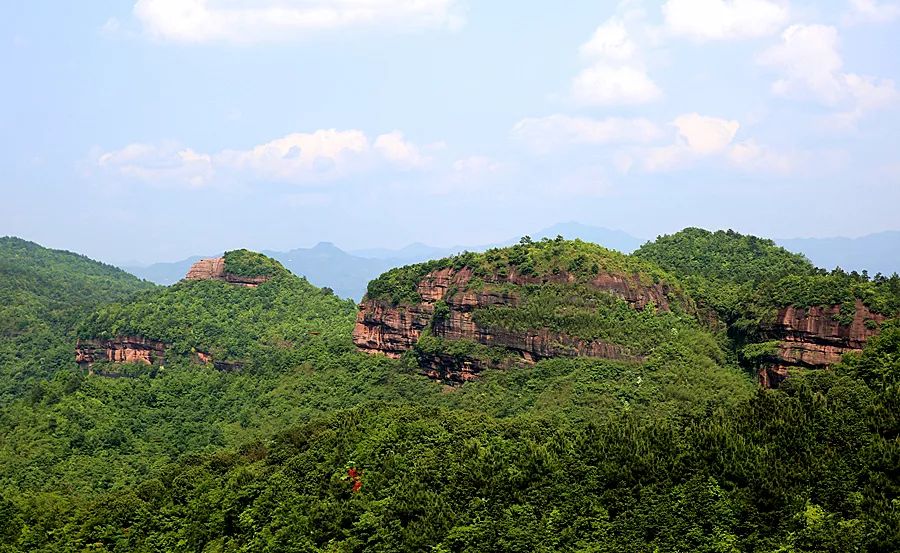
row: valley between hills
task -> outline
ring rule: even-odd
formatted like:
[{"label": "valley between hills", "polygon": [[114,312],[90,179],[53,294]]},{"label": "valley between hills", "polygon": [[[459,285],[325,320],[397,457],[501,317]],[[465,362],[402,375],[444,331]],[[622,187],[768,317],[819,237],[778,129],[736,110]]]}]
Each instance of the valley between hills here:
[{"label": "valley between hills", "polygon": [[622,252],[590,241],[549,236],[390,267],[371,279],[358,303],[295,274],[274,257],[243,249],[191,261],[178,282],[162,287],[90,258],[14,238],[0,241],[0,551],[611,551],[799,552],[897,551],[900,532],[900,275],[825,269],[767,239],[726,231],[688,228]]}]

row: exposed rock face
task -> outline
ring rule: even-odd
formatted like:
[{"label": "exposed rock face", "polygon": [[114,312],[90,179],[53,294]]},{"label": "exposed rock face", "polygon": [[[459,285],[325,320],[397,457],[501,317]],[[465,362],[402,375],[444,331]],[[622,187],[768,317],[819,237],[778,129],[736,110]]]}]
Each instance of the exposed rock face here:
[{"label": "exposed rock face", "polygon": [[780,309],[775,323],[765,330],[767,337],[779,341],[778,350],[773,364],[760,369],[759,376],[760,384],[767,388],[774,388],[786,378],[791,368],[825,368],[838,362],[845,353],[862,349],[868,339],[878,333],[878,326],[888,318],[872,311],[857,299],[852,322],[848,325],[842,325],[837,321],[842,306],[814,306],[807,309],[791,306]]},{"label": "exposed rock face", "polygon": [[213,258],[201,260],[193,264],[186,275],[185,280],[219,280],[247,287],[255,287],[271,279],[267,276],[248,277],[236,275],[226,272],[224,258]]},{"label": "exposed rock face", "polygon": [[224,280],[225,276],[225,269],[224,258],[213,258],[199,260],[191,266],[185,278],[188,280]]},{"label": "exposed rock face", "polygon": [[[95,374],[93,367],[94,363],[103,362],[114,364],[136,363],[150,365],[160,365],[165,364],[167,344],[159,341],[136,336],[120,336],[110,340],[102,340],[94,339],[77,341],[75,351],[75,361],[90,374]],[[211,354],[201,351],[196,351],[191,357],[192,362],[199,364],[212,364],[215,369],[224,372],[237,372],[243,368],[244,363],[239,361],[225,361],[215,360]],[[107,371],[98,371],[95,373],[104,376],[121,376],[116,373]]]},{"label": "exposed rock face", "polygon": [[[544,329],[516,332],[480,327],[473,319],[474,309],[498,305],[516,307],[521,303],[516,291],[464,291],[473,275],[470,269],[445,268],[429,273],[418,283],[417,290],[423,301],[413,305],[393,306],[388,301],[367,298],[361,303],[353,336],[354,342],[362,351],[396,357],[413,348],[426,328],[431,327],[436,337],[452,340],[468,339],[484,345],[504,348],[518,355],[521,362],[532,363],[544,358],[585,356],[619,360],[640,360],[619,346],[599,340],[590,341]],[[661,310],[669,310],[668,286],[661,283],[645,285],[637,275],[604,274],[594,277],[590,285],[618,296],[640,311],[652,302]],[[426,376],[452,382],[463,382],[477,377],[487,363],[474,359],[459,360],[445,355],[437,355],[433,358],[421,360]],[[483,279],[489,284],[513,284],[574,283],[574,277],[564,272],[543,278],[510,273],[506,276]],[[449,308],[449,312],[434,322],[435,304],[442,300]]]},{"label": "exposed rock face", "polygon": [[97,362],[120,363],[140,363],[150,365],[164,363],[166,345],[161,342],[134,336],[121,336],[111,340],[79,340],[76,344],[76,363],[92,372],[91,366]]}]

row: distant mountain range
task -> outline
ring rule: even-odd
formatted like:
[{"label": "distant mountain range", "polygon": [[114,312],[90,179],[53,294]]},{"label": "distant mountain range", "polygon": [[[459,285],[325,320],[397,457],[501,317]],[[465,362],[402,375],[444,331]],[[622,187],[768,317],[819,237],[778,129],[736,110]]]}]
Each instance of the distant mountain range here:
[{"label": "distant mountain range", "polygon": [[828,269],[841,268],[848,271],[858,271],[867,270],[872,277],[879,272],[887,276],[900,271],[900,231],[887,231],[856,238],[845,238],[841,237],[823,238],[776,239],[776,243],[791,251],[803,253],[816,265]]},{"label": "distant mountain range", "polygon": [[[285,252],[263,251],[264,254],[277,260],[289,270],[295,274],[303,276],[313,284],[320,287],[330,287],[339,296],[358,300],[362,298],[369,281],[392,267],[406,264],[406,260],[391,260],[359,257],[346,252],[327,242],[322,242],[311,248],[299,248]],[[159,284],[168,285],[174,284],[183,278],[192,264],[201,259],[222,255],[218,253],[213,255],[203,256],[195,256],[175,262],[154,264],[144,267],[122,267],[127,271],[139,277]]]},{"label": "distant mountain range", "polygon": [[[376,249],[345,251],[328,242],[322,242],[311,248],[300,248],[284,252],[266,250],[262,252],[280,262],[293,273],[306,277],[313,285],[332,288],[338,296],[360,300],[364,294],[369,281],[391,268],[421,261],[453,255],[465,250],[482,251],[489,248],[509,245],[517,242],[521,238],[517,237],[503,242],[478,246],[433,247],[418,242],[399,249]],[[530,236],[534,239],[562,235],[568,238],[579,238],[628,253],[637,248],[643,241],[622,231],[608,229],[572,222],[554,225]],[[143,267],[137,266],[122,267],[127,271],[139,277],[159,284],[170,285],[182,279],[192,264],[205,257],[214,257],[218,255],[196,256],[174,262],[158,263]]]},{"label": "distant mountain range", "polygon": [[[277,260],[295,274],[305,276],[313,285],[332,288],[338,296],[359,300],[364,295],[368,282],[390,268],[432,259],[450,256],[465,250],[482,251],[489,248],[507,246],[519,241],[518,236],[502,242],[473,246],[435,247],[420,243],[414,243],[399,249],[380,248],[345,251],[328,242],[322,242],[311,248],[299,248],[285,252],[267,251],[262,252]],[[900,231],[889,231],[857,238],[819,238],[775,239],[776,243],[792,251],[803,253],[818,266],[830,269],[839,266],[847,271],[868,269],[870,275],[881,273],[888,275],[900,271]],[[572,239],[578,238],[626,253],[634,251],[645,241],[622,231],[569,222],[551,226],[530,235],[532,239],[552,238],[559,235]],[[169,285],[182,279],[192,264],[205,256],[193,256],[180,261],[155,264],[143,267],[131,266],[122,268],[141,278],[160,284]]]},{"label": "distant mountain range", "polygon": [[[534,234],[528,235],[533,239],[554,238],[559,235],[572,239],[578,238],[582,240],[599,244],[605,247],[626,253],[630,253],[639,247],[644,241],[622,231],[586,225],[576,222],[569,222],[557,224],[541,230]],[[472,251],[483,251],[490,248],[507,246],[517,243],[521,237],[514,237],[505,241],[475,246],[455,246],[447,248],[435,247],[420,243],[414,243],[400,249],[380,249],[351,250],[352,254],[360,257],[401,261],[414,262],[443,257],[455,254],[465,250]]]}]

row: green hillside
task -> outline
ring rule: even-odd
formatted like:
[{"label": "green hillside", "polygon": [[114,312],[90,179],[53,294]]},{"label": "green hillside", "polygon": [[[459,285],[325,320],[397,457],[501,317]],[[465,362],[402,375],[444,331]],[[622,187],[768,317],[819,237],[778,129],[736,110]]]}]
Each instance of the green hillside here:
[{"label": "green hillside", "polygon": [[150,290],[156,287],[114,267],[97,262],[75,253],[44,248],[34,243],[12,237],[2,237],[0,241],[0,405],[6,404],[12,395],[21,393],[33,378],[51,376],[55,371],[73,368],[72,347],[75,326],[89,311],[105,303],[126,298],[140,291]]},{"label": "green hillside", "polygon": [[842,305],[840,323],[846,324],[852,319],[855,300],[860,300],[873,312],[892,317],[900,313],[900,277],[879,275],[871,277],[866,273],[846,272],[838,268],[829,272],[815,267],[801,255],[792,253],[767,240],[730,231],[709,232],[701,229],[691,228],[646,244],[635,252],[636,257],[655,263],[679,277],[689,292],[703,306],[712,310],[730,326],[732,336],[739,342],[756,341],[756,330],[774,317],[777,309],[786,306],[802,307]]},{"label": "green hillside", "polygon": [[[433,327],[449,314],[448,306],[466,294],[491,293],[499,297],[515,297],[516,301],[510,304],[499,303],[473,308],[472,319],[480,328],[504,334],[523,333],[544,329],[585,340],[599,340],[622,347],[627,355],[639,357],[650,355],[659,347],[673,343],[715,343],[713,337],[703,330],[694,316],[694,305],[675,278],[659,269],[656,265],[581,240],[546,239],[536,242],[526,238],[513,247],[491,249],[483,253],[465,253],[454,257],[393,269],[370,283],[367,299],[382,299],[394,305],[412,304],[421,300],[416,287],[426,274],[443,269],[471,272],[471,277],[464,284],[450,290],[437,305]],[[430,354],[448,352],[461,357],[470,354],[502,360],[506,353],[500,348],[486,348],[464,343],[448,344],[428,334],[418,343],[417,352]],[[633,293],[636,298],[649,291],[658,293],[657,304],[637,309],[626,300],[591,283],[599,275],[611,275],[622,280],[624,292]]]},{"label": "green hillside", "polygon": [[483,253],[465,252],[457,256],[391,269],[369,283],[367,293],[368,298],[385,299],[395,304],[416,302],[421,299],[416,291],[416,285],[428,272],[443,268],[459,269],[466,267],[472,270],[474,278],[468,288],[474,291],[484,284],[484,279],[490,275],[503,279],[513,272],[526,278],[549,279],[562,273],[572,276],[575,283],[583,284],[602,271],[620,274],[637,274],[648,284],[672,278],[656,265],[595,244],[576,240],[565,240],[561,237],[535,241],[525,236],[516,246],[490,249]]},{"label": "green hillside", "polygon": [[347,336],[355,316],[355,304],[309,284],[305,279],[291,274],[274,260],[248,250],[239,250],[225,254],[225,269],[228,274],[245,277],[268,276],[270,280],[253,289],[218,280],[182,281],[170,287],[161,287],[128,301],[109,304],[85,317],[77,327],[79,339],[107,339],[119,336],[136,336],[164,342],[172,353],[183,357],[171,357],[172,361],[188,362],[185,356],[196,351],[210,353],[217,359],[241,362],[249,366],[272,370],[298,364],[297,357],[312,348],[333,351],[349,349]]},{"label": "green hillside", "polygon": [[675,418],[640,419],[626,412],[577,422],[554,412],[498,418],[470,410],[378,403],[333,412],[269,438],[156,467],[142,483],[119,487],[73,508],[50,496],[7,505],[7,532],[31,550],[60,551],[71,545],[109,551],[619,551],[629,552],[658,551],[895,551],[899,528],[894,505],[900,492],[897,474],[897,366],[883,363],[900,355],[900,333],[895,325],[836,373],[799,376],[779,391],[761,392],[751,399],[686,421]]},{"label": "green hillside", "polygon": [[[416,348],[399,360],[359,353],[350,341],[357,306],[295,276],[267,257],[245,251],[226,253],[227,271],[246,277],[271,276],[256,288],[216,280],[184,281],[170,287],[152,287],[123,275],[135,288],[116,292],[61,291],[48,309],[68,314],[67,324],[45,323],[45,333],[58,347],[58,359],[22,362],[36,355],[18,343],[0,367],[9,396],[0,413],[0,551],[427,551],[792,552],[895,551],[900,538],[899,473],[900,325],[889,321],[860,355],[848,355],[841,367],[792,377],[778,390],[757,390],[751,376],[737,366],[733,343],[701,310],[724,308],[703,294],[722,285],[747,286],[751,299],[772,283],[822,278],[822,293],[843,293],[801,259],[756,238],[769,262],[759,263],[745,253],[715,255],[694,269],[664,260],[679,251],[656,248],[657,258],[624,256],[581,241],[545,240],[398,269],[371,283],[368,293],[392,306],[418,302],[417,283],[428,272],[445,267],[473,269],[466,291],[491,291],[501,273],[530,276],[515,287],[522,303],[473,314],[489,327],[513,331],[541,327],[610,340],[644,356],[638,361],[559,357],[482,373],[479,379],[452,390],[417,373],[416,356],[432,350],[471,356],[471,343],[435,341],[427,332]],[[75,339],[111,338],[130,334],[167,343],[166,365],[117,367],[118,378],[84,374],[72,361]],[[672,310],[638,308],[588,287],[600,270],[665,290]],[[88,281],[101,266],[80,257],[85,264],[63,270],[70,282]],[[225,372],[196,361],[198,350],[240,366]],[[883,294],[893,281],[845,277]],[[22,315],[52,319],[40,304],[21,304]],[[810,290],[784,288],[785,297],[801,297]],[[707,268],[716,258],[732,256],[728,264]],[[745,318],[748,307],[735,303],[736,313]],[[767,272],[776,257],[785,267]]]}]

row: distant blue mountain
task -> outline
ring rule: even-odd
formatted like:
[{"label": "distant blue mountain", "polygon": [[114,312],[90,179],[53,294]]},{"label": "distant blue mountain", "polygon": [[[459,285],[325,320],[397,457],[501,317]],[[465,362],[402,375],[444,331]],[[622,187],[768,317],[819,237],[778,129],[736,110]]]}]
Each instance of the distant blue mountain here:
[{"label": "distant blue mountain", "polygon": [[380,248],[353,250],[348,253],[360,257],[374,259],[389,259],[403,261],[417,261],[444,257],[463,250],[467,248],[460,246],[447,248],[431,246],[417,242],[398,249]]},{"label": "distant blue mountain", "polygon": [[[623,231],[587,225],[575,222],[557,224],[528,235],[533,239],[554,238],[559,235],[569,239],[577,239],[602,245],[607,248],[629,253],[638,248],[644,241]],[[446,247],[435,247],[420,243],[414,243],[398,249],[377,248],[351,251],[353,255],[369,258],[415,262],[444,257],[464,251],[482,251],[495,247],[504,247],[517,243],[521,237],[514,237],[507,240],[489,244]]]},{"label": "distant blue mountain", "polygon": [[303,276],[316,286],[331,288],[338,296],[360,300],[364,294],[369,281],[391,268],[405,263],[388,260],[365,258],[347,253],[329,242],[322,242],[311,248],[299,248],[286,252],[264,251],[265,254],[279,261],[289,270],[295,274]]},{"label": "distant blue mountain", "polygon": [[624,253],[630,253],[642,245],[644,241],[629,234],[624,231],[586,225],[574,221],[566,223],[560,223],[542,230],[530,237],[534,239],[553,238],[560,235],[568,239],[580,239],[587,242],[592,242],[603,246],[609,249],[617,250]]},{"label": "distant blue mountain", "polygon": [[193,256],[183,260],[172,262],[163,262],[145,266],[121,266],[120,268],[140,278],[162,285],[170,285],[175,283],[184,278],[189,268],[196,262],[202,259],[217,256],[211,255],[209,256]]},{"label": "distant blue mountain", "polygon": [[[284,252],[274,251],[262,251],[267,255],[277,260],[293,273],[305,277],[314,285],[331,288],[338,296],[360,300],[364,294],[369,281],[391,268],[427,260],[449,256],[465,250],[482,251],[490,248],[510,245],[519,241],[519,236],[503,242],[478,246],[435,247],[420,243],[414,243],[399,249],[379,248],[347,252],[328,242],[322,242],[311,248],[300,248]],[[559,235],[572,239],[576,238],[601,244],[609,248],[629,253],[640,245],[640,240],[623,232],[571,222],[554,225],[531,235],[532,239],[553,238]],[[127,271],[139,277],[159,284],[170,285],[182,279],[193,263],[207,256],[194,256],[180,261],[155,264],[143,267],[122,267]]]},{"label": "distant blue mountain", "polygon": [[[292,273],[305,277],[313,284],[320,287],[330,287],[338,296],[360,300],[364,294],[368,282],[390,268],[403,263],[377,259],[368,259],[352,255],[327,242],[322,242],[311,248],[299,248],[285,252],[269,251],[261,252],[281,262]],[[123,269],[139,277],[159,284],[170,285],[182,280],[192,264],[201,259],[221,255],[220,253],[209,256],[194,256],[180,261],[154,264],[146,267],[123,267]]]},{"label": "distant blue mountain", "polygon": [[[437,247],[416,243],[397,249],[380,248],[347,252],[328,242],[322,242],[311,248],[299,248],[285,252],[271,251],[262,252],[280,261],[291,272],[305,277],[316,286],[329,287],[339,296],[359,300],[364,295],[368,282],[390,268],[431,259],[445,257],[465,250],[476,251],[513,244],[519,241],[519,236],[503,242],[478,246]],[[879,272],[888,275],[900,271],[900,231],[890,231],[853,239],[845,238],[816,238],[775,240],[778,244],[792,251],[803,253],[818,266],[829,269],[839,266],[846,270],[866,270],[873,276]],[[532,239],[553,238],[560,234],[569,239],[577,238],[627,253],[633,252],[643,241],[622,231],[596,227],[575,222],[568,222],[551,226],[530,235]],[[145,267],[122,267],[136,276],[164,285],[172,284],[183,278],[192,264],[203,257],[195,256],[177,262],[159,263]]]},{"label": "distant blue mountain", "polygon": [[896,272],[900,274],[900,231],[887,231],[856,238],[810,238],[778,239],[774,241],[789,250],[804,254],[817,266],[828,269],[832,269],[838,266],[847,271],[855,270],[859,272],[866,269],[871,276],[880,273],[888,276]]}]

